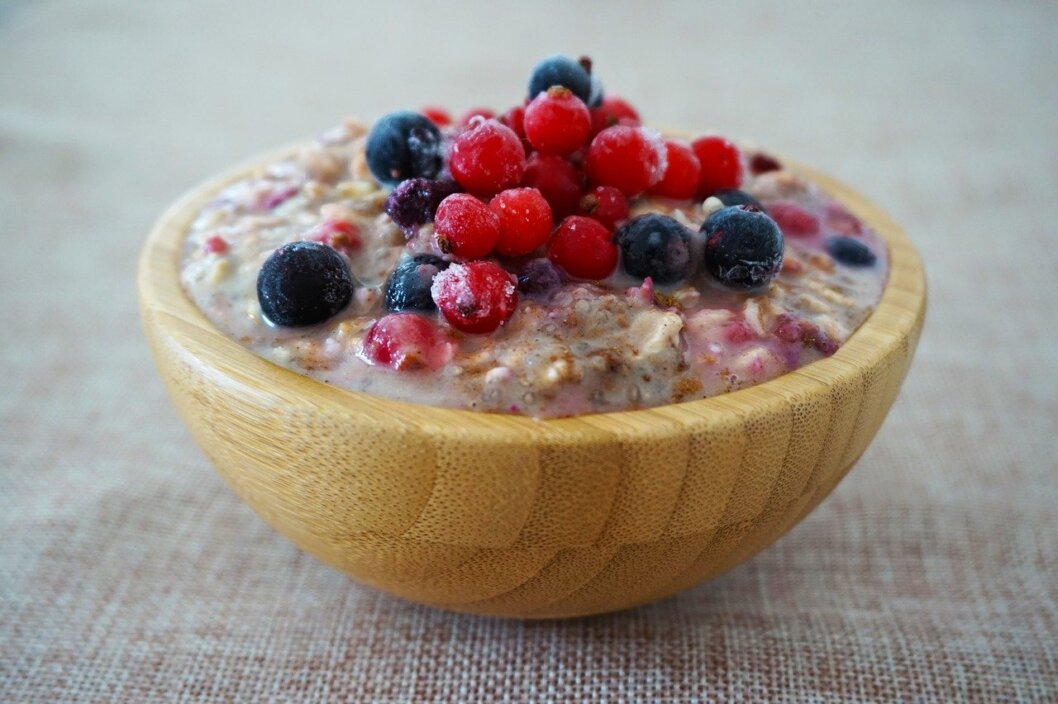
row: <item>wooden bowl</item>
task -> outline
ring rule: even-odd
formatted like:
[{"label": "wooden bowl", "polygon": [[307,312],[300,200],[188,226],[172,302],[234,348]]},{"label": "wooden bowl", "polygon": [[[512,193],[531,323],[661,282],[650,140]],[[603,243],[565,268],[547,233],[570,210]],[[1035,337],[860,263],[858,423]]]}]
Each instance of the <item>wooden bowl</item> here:
[{"label": "wooden bowl", "polygon": [[890,248],[891,274],[878,308],[835,355],[765,383],[713,398],[644,410],[545,421],[422,406],[335,388],[267,362],[220,333],[182,292],[177,264],[184,232],[200,207],[223,187],[290,152],[285,150],[216,178],[186,194],[154,225],[141,255],[138,282],[143,323],[164,383],[196,441],[235,491],[269,523],[303,549],[366,584],[404,598],[455,611],[511,617],[567,617],[613,611],[659,599],[713,577],[757,553],[791,528],[826,496],[868,446],[898,392],[918,340],[926,304],[925,274],[915,249],[896,224],[862,197],[820,173],[794,166],[883,235]]}]

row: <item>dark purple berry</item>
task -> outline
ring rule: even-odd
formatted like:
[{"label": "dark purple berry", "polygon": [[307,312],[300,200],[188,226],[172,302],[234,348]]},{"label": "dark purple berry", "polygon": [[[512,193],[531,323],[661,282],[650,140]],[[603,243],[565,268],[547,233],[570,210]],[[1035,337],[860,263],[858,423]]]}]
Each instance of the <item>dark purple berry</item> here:
[{"label": "dark purple berry", "polygon": [[269,322],[284,327],[302,327],[322,322],[334,316],[348,304],[352,296],[354,283],[345,261],[333,248],[320,243],[305,240],[285,245],[274,251],[264,264],[257,279],[257,293],[262,312]]},{"label": "dark purple berry", "polygon": [[784,248],[783,236],[775,221],[752,206],[729,206],[713,213],[703,224],[700,230],[706,239],[703,256],[703,266],[712,276],[727,287],[739,290],[750,290],[765,286],[777,275],[781,268]]},{"label": "dark purple berry", "polygon": [[694,256],[692,232],[670,216],[652,213],[639,216],[622,224],[615,232],[613,239],[620,249],[622,266],[627,273],[639,279],[650,277],[657,284],[673,283],[688,276],[691,272]]},{"label": "dark purple berry", "polygon": [[431,178],[435,177],[440,171],[443,164],[442,160],[440,142],[437,127],[431,122],[429,126],[416,126],[409,130],[407,141],[411,167],[411,173],[416,176]]},{"label": "dark purple berry", "polygon": [[854,238],[845,236],[835,236],[827,241],[826,246],[827,252],[839,263],[852,267],[865,267],[872,266],[876,261],[877,257],[866,245]]},{"label": "dark purple berry", "polygon": [[560,85],[567,88],[587,104],[591,99],[591,78],[588,71],[579,63],[569,58],[562,56],[552,56],[540,62],[534,69],[530,79],[528,93],[530,99],[556,85]]},{"label": "dark purple berry", "polygon": [[562,282],[561,274],[548,258],[539,258],[527,262],[518,273],[518,290],[529,296],[544,296],[560,286]]},{"label": "dark purple berry", "polygon": [[423,115],[409,111],[397,111],[383,116],[373,126],[368,136],[365,151],[368,167],[379,182],[386,185],[395,185],[406,179],[414,177],[434,178],[440,171],[443,164],[441,149],[442,138],[436,125]]},{"label": "dark purple berry", "polygon": [[395,312],[404,311],[435,311],[436,307],[431,295],[431,286],[435,275],[449,267],[449,262],[431,254],[422,254],[401,260],[387,281],[385,288],[385,306],[387,310]]},{"label": "dark purple berry", "polygon": [[414,235],[419,225],[433,221],[437,209],[441,201],[448,196],[459,191],[459,186],[454,181],[413,178],[404,181],[393,190],[387,198],[384,208],[386,213],[404,232],[409,239]]},{"label": "dark purple berry", "polygon": [[744,191],[737,189],[723,189],[715,192],[711,195],[721,201],[725,207],[741,205],[749,205],[755,207],[761,211],[766,212],[766,208],[755,198]]}]

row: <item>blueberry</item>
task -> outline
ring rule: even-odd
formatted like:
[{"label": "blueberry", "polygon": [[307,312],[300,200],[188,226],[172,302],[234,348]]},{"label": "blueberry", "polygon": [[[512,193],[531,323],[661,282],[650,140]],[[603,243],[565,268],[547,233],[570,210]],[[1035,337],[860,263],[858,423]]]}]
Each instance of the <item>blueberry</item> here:
[{"label": "blueberry", "polygon": [[601,106],[604,96],[604,92],[602,84],[596,75],[592,74],[590,77],[590,84],[591,86],[590,95],[587,105],[592,108]]},{"label": "blueberry", "polygon": [[423,177],[432,178],[439,173],[443,165],[443,158],[441,152],[441,141],[439,128],[431,122],[428,127],[418,126],[413,127],[408,131],[407,144],[410,157],[412,174]]},{"label": "blueberry", "polygon": [[646,214],[628,221],[615,230],[614,239],[621,252],[623,269],[629,274],[642,280],[649,276],[657,284],[673,283],[687,276],[691,272],[693,246],[692,233],[675,219],[659,214]]},{"label": "blueberry", "polygon": [[703,268],[721,283],[730,288],[741,290],[755,289],[766,285],[777,275],[782,265],[784,244],[781,232],[774,220],[751,206],[742,205],[726,207],[713,213],[702,226],[700,231],[705,237]]},{"label": "blueberry", "polygon": [[385,285],[385,306],[387,310],[395,312],[404,311],[435,311],[436,307],[431,295],[431,286],[435,275],[449,266],[449,262],[431,254],[422,254],[400,260]]},{"label": "blueberry", "polygon": [[547,257],[529,261],[521,269],[518,274],[518,290],[527,295],[544,296],[561,285],[562,281],[560,272]]},{"label": "blueberry", "polygon": [[411,178],[402,182],[388,196],[384,206],[385,211],[396,224],[401,227],[408,237],[413,236],[419,225],[433,221],[437,209],[441,201],[447,196],[460,191],[459,186],[454,181],[419,178]]},{"label": "blueberry", "polygon": [[868,267],[873,265],[877,259],[876,255],[863,243],[851,237],[843,236],[836,236],[826,241],[826,251],[838,262],[851,267]]},{"label": "blueberry", "polygon": [[575,61],[566,57],[556,55],[543,60],[533,70],[528,86],[530,99],[556,85],[561,85],[567,88],[587,104],[591,98],[592,87],[589,73],[582,65]]},{"label": "blueberry", "polygon": [[755,198],[751,195],[741,190],[735,189],[723,189],[713,192],[712,197],[718,198],[723,204],[726,207],[741,205],[747,205],[755,207],[760,210],[766,212],[766,208]]},{"label": "blueberry", "polygon": [[373,126],[366,142],[366,157],[369,168],[378,181],[386,185],[395,185],[406,179],[413,177],[433,178],[439,173],[442,165],[441,136],[437,127],[426,116],[410,111],[397,111],[383,116]]},{"label": "blueberry", "polygon": [[354,287],[353,279],[343,258],[332,248],[318,242],[300,241],[282,246],[273,252],[260,270],[257,281],[258,299],[264,316],[275,325],[290,327],[301,327],[323,322],[342,310],[350,301]]}]

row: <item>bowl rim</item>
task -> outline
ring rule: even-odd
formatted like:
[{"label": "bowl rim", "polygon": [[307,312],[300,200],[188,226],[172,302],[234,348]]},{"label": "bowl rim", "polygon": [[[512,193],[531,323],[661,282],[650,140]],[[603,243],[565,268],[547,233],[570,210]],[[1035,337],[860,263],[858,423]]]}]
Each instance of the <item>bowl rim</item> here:
[{"label": "bowl rim", "polygon": [[296,153],[312,142],[298,142],[256,157],[224,171],[189,190],[167,208],[152,227],[139,257],[137,283],[143,324],[150,338],[164,332],[168,342],[195,371],[236,384],[235,392],[256,395],[273,404],[300,406],[313,412],[344,416],[351,422],[444,435],[484,442],[508,442],[515,436],[550,442],[579,442],[587,439],[612,440],[614,435],[641,434],[673,436],[691,427],[740,424],[749,413],[786,408],[791,401],[861,376],[864,369],[878,365],[895,349],[916,336],[926,307],[926,281],[921,258],[907,235],[885,212],[862,195],[824,173],[780,155],[784,167],[808,179],[874,229],[889,247],[889,276],[877,307],[835,354],[750,387],[702,399],[646,408],[549,419],[417,404],[336,387],[281,366],[254,353],[220,331],[187,296],[180,281],[180,262],[186,230],[202,206],[222,189]]}]

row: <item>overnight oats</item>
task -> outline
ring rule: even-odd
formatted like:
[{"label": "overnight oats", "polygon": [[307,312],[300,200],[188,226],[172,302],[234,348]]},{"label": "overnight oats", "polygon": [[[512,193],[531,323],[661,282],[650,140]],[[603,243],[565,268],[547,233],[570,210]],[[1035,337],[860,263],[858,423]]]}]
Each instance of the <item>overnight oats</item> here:
[{"label": "overnight oats", "polygon": [[228,186],[201,210],[185,236],[181,280],[188,295],[220,330],[267,360],[334,386],[415,403],[545,418],[646,408],[708,397],[758,384],[833,354],[877,306],[888,272],[886,244],[878,235],[820,189],[766,153],[711,134],[690,141],[649,130],[626,100],[604,94],[589,62],[553,57],[535,67],[524,103],[498,116],[480,108],[455,121],[438,108],[390,113],[368,129],[350,120],[295,153]]}]

